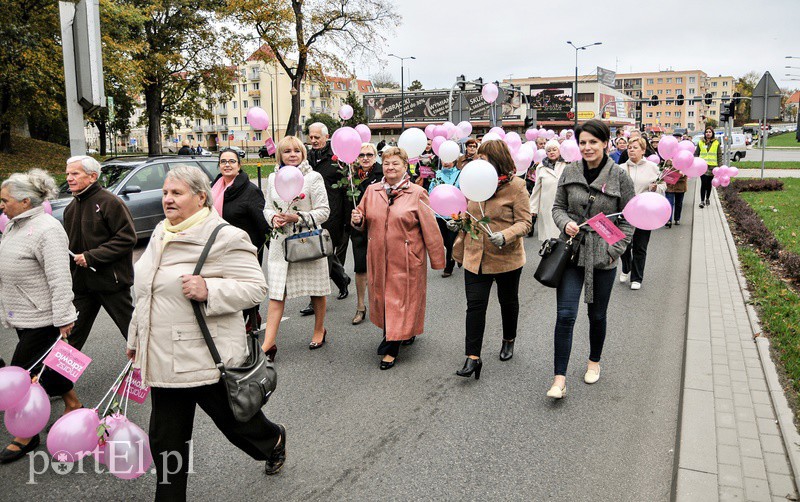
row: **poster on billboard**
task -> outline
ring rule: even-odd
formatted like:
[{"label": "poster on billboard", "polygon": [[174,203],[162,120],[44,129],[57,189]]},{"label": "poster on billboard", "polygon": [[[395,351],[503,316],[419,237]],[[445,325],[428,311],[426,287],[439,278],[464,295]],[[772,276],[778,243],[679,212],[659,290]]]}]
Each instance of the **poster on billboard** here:
[{"label": "poster on billboard", "polygon": [[530,85],[530,101],[531,107],[537,110],[537,116],[538,120],[550,121],[553,120],[568,120],[567,114],[569,113],[573,105],[572,92],[572,83],[552,83],[550,84],[534,84]]},{"label": "poster on billboard", "polygon": [[[406,122],[443,122],[448,120],[449,106],[448,108],[449,91],[421,91],[417,92],[405,93],[405,110],[401,105],[401,96],[400,92],[392,93],[376,93],[364,95],[364,106],[369,123],[377,124],[384,123],[399,123],[404,112]],[[479,91],[468,91],[461,93],[455,92],[453,95],[454,109],[460,93],[464,96],[470,111],[470,120],[488,120],[489,116],[490,105],[484,100]],[[525,113],[524,102],[520,94],[504,92],[498,102],[502,107],[502,115],[504,119],[516,119],[521,120]]]},{"label": "poster on billboard", "polygon": [[600,93],[600,110],[604,112],[603,117],[612,117],[626,119],[633,116],[632,111],[633,104],[621,100],[624,98],[618,98],[612,95]]}]

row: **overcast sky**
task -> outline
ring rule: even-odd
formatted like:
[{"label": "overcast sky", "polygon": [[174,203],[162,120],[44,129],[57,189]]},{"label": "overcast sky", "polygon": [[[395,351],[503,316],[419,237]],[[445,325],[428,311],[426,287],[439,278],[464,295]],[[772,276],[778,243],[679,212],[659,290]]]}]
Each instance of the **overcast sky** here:
[{"label": "overcast sky", "polygon": [[[785,69],[786,65],[800,67],[800,60],[784,59],[789,55],[800,57],[800,0],[707,0],[703,2],[618,2],[590,0],[557,1],[525,0],[398,0],[394,2],[404,20],[386,44],[383,60],[358,73],[365,78],[381,70],[381,65],[399,81],[400,61],[384,56],[389,53],[418,58],[406,63],[408,78],[420,80],[425,88],[449,87],[462,72],[469,79],[481,76],[492,81],[512,77],[574,75],[575,51],[565,42],[570,39],[579,46],[599,41],[603,44],[579,52],[579,74],[593,73],[598,65],[618,72],[701,69],[711,76],[728,75],[738,77],[752,69],[760,74],[768,70],[781,87],[800,88],[800,81],[790,81],[786,73],[800,74],[800,69]],[[699,4],[708,9],[702,13]]]}]

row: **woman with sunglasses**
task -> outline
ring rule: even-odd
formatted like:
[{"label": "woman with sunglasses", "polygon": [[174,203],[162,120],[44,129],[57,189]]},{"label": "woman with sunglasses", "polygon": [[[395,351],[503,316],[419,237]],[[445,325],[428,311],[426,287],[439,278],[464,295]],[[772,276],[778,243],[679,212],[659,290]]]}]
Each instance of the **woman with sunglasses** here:
[{"label": "woman with sunglasses", "polygon": [[245,231],[258,252],[258,262],[262,263],[264,247],[267,239],[268,225],[264,215],[265,198],[259,187],[251,182],[246,172],[242,170],[237,152],[230,148],[226,148],[221,151],[219,158],[219,174],[212,185],[213,205],[219,215],[230,224]]},{"label": "woman with sunglasses", "polygon": [[[350,238],[353,244],[352,248],[354,263],[354,270],[356,277],[357,303],[357,310],[352,322],[353,326],[362,323],[366,316],[365,300],[367,285],[367,250],[368,236],[366,230],[362,232],[350,232]],[[381,181],[383,174],[381,167],[377,162],[377,151],[374,145],[370,143],[363,143],[358,158],[355,176],[359,181],[358,186],[359,194],[356,200],[356,207],[361,202],[367,189],[372,185]]]}]

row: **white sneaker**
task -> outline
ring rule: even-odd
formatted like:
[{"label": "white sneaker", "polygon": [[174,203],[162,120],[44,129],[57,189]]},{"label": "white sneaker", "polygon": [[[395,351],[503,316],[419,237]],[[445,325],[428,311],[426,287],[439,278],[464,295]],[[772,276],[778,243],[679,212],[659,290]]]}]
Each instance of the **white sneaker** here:
[{"label": "white sneaker", "polygon": [[637,290],[641,289],[641,283],[639,282],[632,282],[630,286],[630,289],[633,290]]},{"label": "white sneaker", "polygon": [[630,273],[621,273],[619,277],[619,282],[622,283],[626,283],[628,282],[630,277]]}]

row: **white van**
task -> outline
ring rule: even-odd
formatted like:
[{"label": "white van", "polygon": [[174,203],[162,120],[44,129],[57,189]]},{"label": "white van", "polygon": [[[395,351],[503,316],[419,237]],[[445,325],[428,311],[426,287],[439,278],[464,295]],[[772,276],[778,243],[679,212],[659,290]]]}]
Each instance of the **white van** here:
[{"label": "white van", "polygon": [[[731,155],[731,159],[735,162],[745,158],[747,151],[747,146],[745,134],[741,133],[732,133]],[[692,140],[696,146],[703,137],[702,133],[694,136]],[[720,130],[716,132],[716,137],[722,145],[723,134]],[[724,145],[723,147],[723,154],[724,152]]]}]

